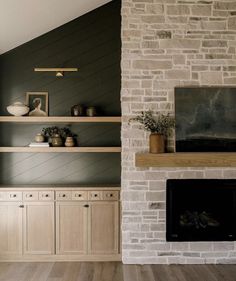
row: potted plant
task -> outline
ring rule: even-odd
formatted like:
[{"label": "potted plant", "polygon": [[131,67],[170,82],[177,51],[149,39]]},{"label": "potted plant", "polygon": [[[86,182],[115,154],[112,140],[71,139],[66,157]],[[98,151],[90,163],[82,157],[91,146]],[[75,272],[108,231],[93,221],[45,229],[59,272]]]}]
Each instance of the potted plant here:
[{"label": "potted plant", "polygon": [[171,129],[174,128],[175,124],[175,120],[174,119],[169,113],[165,115],[158,113],[154,118],[152,111],[148,110],[150,111],[142,111],[141,114],[135,117],[130,119],[129,122],[133,121],[141,123],[142,125],[140,128],[145,130],[151,132],[149,139],[149,152],[152,153],[161,153],[165,152],[165,138],[171,134]]},{"label": "potted plant", "polygon": [[54,126],[52,127],[43,128],[42,133],[43,136],[47,137],[49,142],[51,143],[53,147],[59,147],[64,145],[65,141],[69,136],[70,140],[70,145],[67,146],[70,146],[74,146],[74,141],[72,145],[72,140],[70,139],[76,137],[76,134],[72,133],[70,129],[66,127],[61,128]]}]

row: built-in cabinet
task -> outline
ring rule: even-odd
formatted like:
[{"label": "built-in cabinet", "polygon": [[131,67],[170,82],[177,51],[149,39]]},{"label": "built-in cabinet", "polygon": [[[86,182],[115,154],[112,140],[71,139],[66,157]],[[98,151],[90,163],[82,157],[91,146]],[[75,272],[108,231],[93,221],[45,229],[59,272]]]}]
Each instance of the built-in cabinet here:
[{"label": "built-in cabinet", "polygon": [[28,202],[24,204],[23,213],[23,246],[24,244],[23,253],[26,254],[54,254],[55,250],[54,243],[54,202]]},{"label": "built-in cabinet", "polygon": [[21,208],[19,208],[19,203],[13,202],[1,202],[0,205],[0,258],[2,254],[3,255],[21,255],[22,253],[22,221],[23,213]]},{"label": "built-in cabinet", "polygon": [[89,230],[88,234],[89,240],[88,249],[90,254],[96,254],[100,255],[107,254],[114,254],[118,252],[118,247],[119,237],[118,233],[119,219],[119,207],[118,202],[91,202],[88,209],[89,221],[88,230]]},{"label": "built-in cabinet", "polygon": [[57,254],[76,254],[82,255],[87,254],[88,228],[88,214],[86,206],[85,208],[85,203],[70,201],[72,202],[56,202],[56,214],[57,236]]},{"label": "built-in cabinet", "polygon": [[35,188],[9,191],[9,188],[2,188],[0,192],[0,260],[109,260],[120,260],[120,249],[119,236],[120,228],[119,226],[120,220],[119,188],[91,189],[74,188],[60,189],[54,188],[50,190]]}]

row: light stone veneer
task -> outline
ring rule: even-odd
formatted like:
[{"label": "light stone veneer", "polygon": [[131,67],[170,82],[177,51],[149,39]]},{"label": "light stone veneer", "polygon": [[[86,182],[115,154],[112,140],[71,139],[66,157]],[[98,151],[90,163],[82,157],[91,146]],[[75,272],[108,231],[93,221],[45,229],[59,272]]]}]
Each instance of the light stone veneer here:
[{"label": "light stone veneer", "polygon": [[[148,151],[148,134],[138,129],[138,125],[128,125],[128,119],[142,110],[152,109],[156,111],[173,113],[174,105],[174,86],[195,86],[212,85],[225,86],[236,85],[236,0],[229,0],[122,0],[122,60],[121,64],[122,72],[122,86],[121,95],[123,120],[122,133],[122,238],[123,262],[144,264],[149,263],[167,264],[174,263],[236,263],[236,242],[205,242],[184,243],[176,242],[168,243],[165,239],[165,211],[166,179],[187,178],[236,178],[236,169],[230,168],[155,168],[143,169],[135,167],[135,153]],[[174,141],[169,139],[169,149],[174,150]]]}]

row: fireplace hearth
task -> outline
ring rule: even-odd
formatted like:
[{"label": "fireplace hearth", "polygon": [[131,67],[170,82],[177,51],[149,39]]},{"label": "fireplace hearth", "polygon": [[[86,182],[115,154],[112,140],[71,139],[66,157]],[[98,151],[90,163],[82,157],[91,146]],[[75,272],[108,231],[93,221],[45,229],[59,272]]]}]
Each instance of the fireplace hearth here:
[{"label": "fireplace hearth", "polygon": [[203,179],[189,179],[185,180],[167,180],[167,214],[166,225],[167,229],[166,236],[167,241],[232,241],[236,240],[236,179],[225,180]]}]

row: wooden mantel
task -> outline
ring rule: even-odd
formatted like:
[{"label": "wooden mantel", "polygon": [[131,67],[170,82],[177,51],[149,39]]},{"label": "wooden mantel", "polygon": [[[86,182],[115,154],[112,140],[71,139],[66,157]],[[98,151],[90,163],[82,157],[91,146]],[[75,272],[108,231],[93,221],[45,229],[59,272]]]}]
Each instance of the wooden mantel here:
[{"label": "wooden mantel", "polygon": [[236,152],[229,153],[221,152],[191,152],[191,153],[188,152],[184,153],[164,153],[160,154],[140,153],[136,154],[135,165],[138,167],[236,167]]}]

